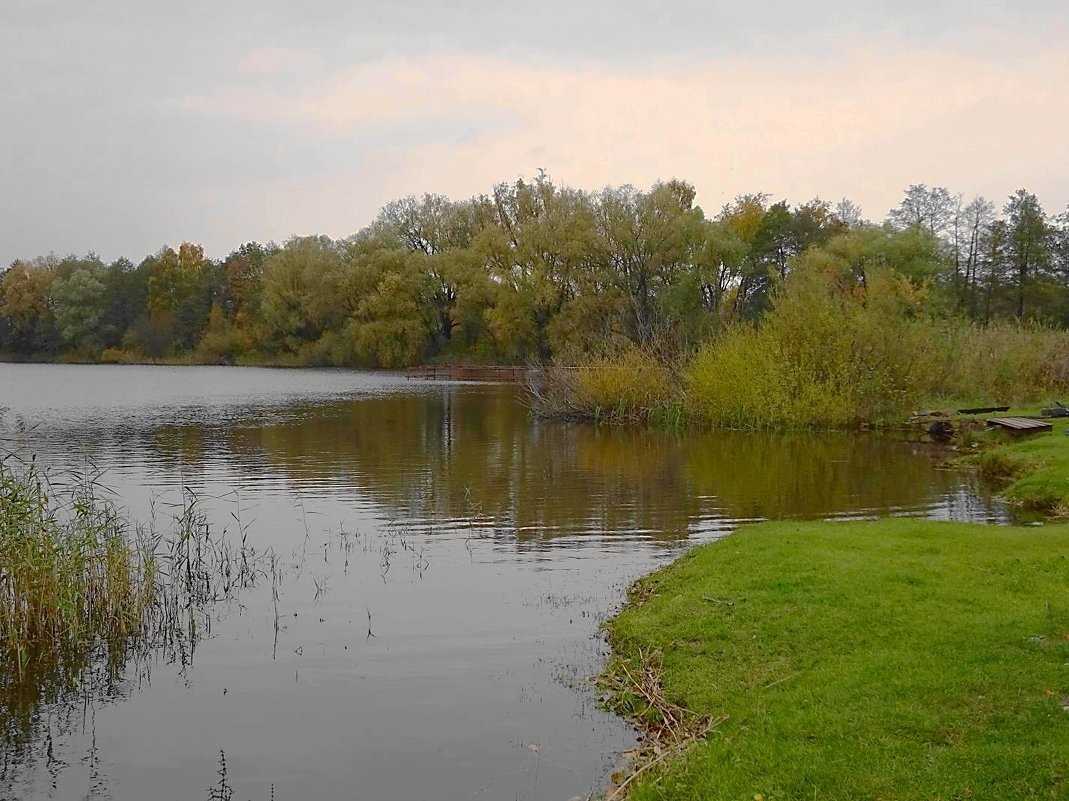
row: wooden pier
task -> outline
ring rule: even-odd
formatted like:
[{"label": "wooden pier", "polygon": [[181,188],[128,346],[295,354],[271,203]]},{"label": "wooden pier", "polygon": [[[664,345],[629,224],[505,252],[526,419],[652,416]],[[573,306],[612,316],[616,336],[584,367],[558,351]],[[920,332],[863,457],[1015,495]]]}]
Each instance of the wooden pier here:
[{"label": "wooden pier", "polygon": [[531,372],[532,368],[523,366],[495,365],[425,365],[405,369],[405,376],[410,379],[468,382],[518,382],[526,380]]}]

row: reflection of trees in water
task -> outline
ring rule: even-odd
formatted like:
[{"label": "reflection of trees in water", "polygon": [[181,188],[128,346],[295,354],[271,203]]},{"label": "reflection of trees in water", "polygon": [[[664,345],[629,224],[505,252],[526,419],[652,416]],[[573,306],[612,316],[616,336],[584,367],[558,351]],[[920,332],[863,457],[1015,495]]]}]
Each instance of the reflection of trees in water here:
[{"label": "reflection of trees in water", "polygon": [[[956,504],[968,510],[971,496],[960,493],[955,475],[938,470],[923,450],[887,437],[846,435],[782,435],[733,432],[689,432],[684,435],[531,421],[512,387],[442,388],[440,392],[396,395],[325,405],[299,406],[286,410],[287,420],[262,426],[228,427],[170,426],[137,435],[165,464],[195,473],[204,470],[209,460],[223,458],[244,475],[279,474],[301,486],[361,493],[399,518],[462,522],[476,517],[482,531],[538,548],[538,538],[589,532],[639,531],[664,539],[683,538],[698,518],[716,516],[730,518],[808,516],[924,505],[935,492],[955,491]],[[161,641],[157,636],[32,658],[21,681],[11,664],[0,663],[0,796],[19,795],[11,790],[43,768],[55,776],[66,766],[55,742],[92,725],[94,710],[134,693],[161,660],[183,665],[190,661],[197,642],[182,632],[210,632],[209,616],[190,626],[165,629],[173,639]],[[207,600],[229,592],[207,587],[200,593]],[[96,771],[91,735],[85,762]]]},{"label": "reflection of trees in water", "polygon": [[[489,516],[522,538],[589,532],[642,532],[667,539],[683,537],[696,519],[711,516],[729,518],[816,516],[855,511],[881,511],[926,505],[936,489],[950,492],[958,479],[937,469],[923,452],[892,437],[843,434],[783,434],[736,432],[689,432],[684,435],[531,421],[512,387],[443,387],[442,392],[395,395],[292,410],[291,422],[230,430],[228,456],[248,475],[277,470],[300,485],[359,491],[398,515],[447,521]],[[172,447],[181,441],[183,458],[194,461],[203,448],[195,434],[174,432],[155,435]]]}]

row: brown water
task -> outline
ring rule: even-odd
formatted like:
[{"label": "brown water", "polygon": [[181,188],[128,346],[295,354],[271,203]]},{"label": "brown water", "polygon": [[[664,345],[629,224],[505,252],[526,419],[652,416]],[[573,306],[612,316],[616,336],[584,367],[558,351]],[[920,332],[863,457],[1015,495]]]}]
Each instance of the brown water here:
[{"label": "brown water", "polygon": [[244,530],[254,547],[275,552],[284,568],[277,634],[271,588],[264,583],[209,611],[211,623],[191,654],[129,655],[89,663],[65,685],[46,669],[30,685],[3,688],[0,798],[204,799],[219,786],[220,752],[236,799],[335,799],[567,799],[599,789],[634,739],[627,725],[599,710],[587,678],[598,671],[605,650],[597,626],[619,603],[627,583],[677,555],[687,545],[722,536],[743,521],[771,517],[860,517],[893,514],[999,522],[1006,513],[976,491],[970,477],[942,469],[931,447],[875,435],[663,434],[533,422],[513,386],[422,384],[378,373],[237,368],[0,365],[0,405],[7,437],[57,470],[95,468],[134,517],[164,519],[188,486],[220,529]]}]

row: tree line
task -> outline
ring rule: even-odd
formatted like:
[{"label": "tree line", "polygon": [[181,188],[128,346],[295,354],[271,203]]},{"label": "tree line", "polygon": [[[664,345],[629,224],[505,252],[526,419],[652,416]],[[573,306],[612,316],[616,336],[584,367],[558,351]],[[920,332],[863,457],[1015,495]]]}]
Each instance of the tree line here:
[{"label": "tree line", "polygon": [[696,205],[693,185],[675,179],[642,191],[627,185],[590,193],[556,185],[544,172],[466,200],[454,201],[440,195],[404,198],[387,204],[369,226],[349,238],[295,237],[282,244],[245,243],[220,261],[208,258],[200,245],[166,246],[135,264],[123,258],[106,265],[96,255],[18,259],[0,275],[0,352],[12,358],[123,361],[182,359],[211,363],[265,363],[397,367],[431,360],[496,362],[571,361],[637,344],[680,352],[692,350],[734,323],[759,320],[769,311],[776,287],[817,252],[853,266],[862,282],[867,268],[879,264],[926,288],[931,312],[977,321],[1028,320],[1069,327],[1069,212],[1048,216],[1035,195],[1021,188],[1000,207],[981,197],[966,201],[944,187],[911,186],[883,223],[864,220],[854,203],[816,200],[794,206],[762,194],[741,195],[710,218]]}]

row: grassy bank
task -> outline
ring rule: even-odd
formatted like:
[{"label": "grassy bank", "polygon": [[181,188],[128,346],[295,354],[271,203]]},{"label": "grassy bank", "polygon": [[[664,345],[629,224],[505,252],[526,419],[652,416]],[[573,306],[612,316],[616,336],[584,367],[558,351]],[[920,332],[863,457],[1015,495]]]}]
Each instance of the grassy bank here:
[{"label": "grassy bank", "polygon": [[[608,626],[614,655],[606,674],[619,709],[658,732],[666,714],[680,717],[679,708],[700,719],[723,722],[682,756],[667,760],[638,776],[629,788],[631,799],[864,799],[1069,798],[1069,529],[1069,525],[1022,529],[898,519],[859,523],[769,523],[748,527],[725,540],[697,549],[636,585],[627,606]],[[648,674],[656,669],[666,706],[649,703],[659,695],[632,678]]]},{"label": "grassy bank", "polygon": [[1027,509],[1062,516],[1069,516],[1069,428],[1069,420],[1052,420],[1054,428],[1053,434],[1040,434],[1017,439],[1004,437],[984,443],[977,460],[982,476],[1004,485],[1003,496]]}]

